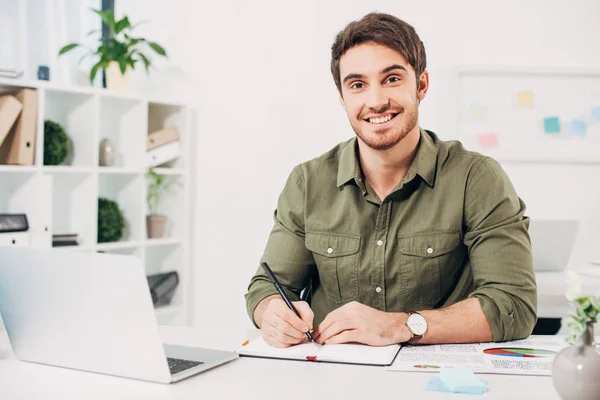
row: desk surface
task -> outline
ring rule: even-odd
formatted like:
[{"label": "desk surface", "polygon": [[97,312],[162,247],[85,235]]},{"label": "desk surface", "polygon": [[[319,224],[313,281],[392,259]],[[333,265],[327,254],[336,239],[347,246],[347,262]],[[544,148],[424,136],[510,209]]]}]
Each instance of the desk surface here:
[{"label": "desk surface", "polygon": [[[171,385],[164,385],[22,362],[18,361],[13,355],[5,332],[0,332],[0,399],[7,399],[129,399],[275,399],[279,400],[298,399],[410,399],[458,399],[461,395],[425,391],[426,384],[434,374],[430,373],[406,372],[390,372],[380,367],[375,367],[249,358],[240,358],[229,363]],[[489,391],[484,397],[490,399],[559,399],[550,377],[533,377],[498,375],[480,375],[488,384]],[[204,330],[182,327],[160,327],[161,335],[166,343],[208,347],[226,350],[236,350],[246,338],[244,334],[229,331]],[[470,399],[479,396],[463,395]]]}]

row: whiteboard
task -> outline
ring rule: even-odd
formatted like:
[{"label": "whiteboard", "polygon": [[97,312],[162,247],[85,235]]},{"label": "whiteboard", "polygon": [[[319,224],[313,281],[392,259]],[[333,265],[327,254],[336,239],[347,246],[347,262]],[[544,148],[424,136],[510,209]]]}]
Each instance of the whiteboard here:
[{"label": "whiteboard", "polygon": [[461,68],[454,72],[454,84],[450,87],[453,94],[452,121],[454,133],[467,149],[491,156],[501,162],[532,162],[600,164],[600,71],[581,70],[519,69],[494,70]]}]

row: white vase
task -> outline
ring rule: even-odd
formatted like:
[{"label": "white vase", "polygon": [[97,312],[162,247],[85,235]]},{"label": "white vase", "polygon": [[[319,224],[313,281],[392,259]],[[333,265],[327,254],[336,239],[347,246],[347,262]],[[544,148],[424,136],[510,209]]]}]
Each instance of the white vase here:
[{"label": "white vase", "polygon": [[124,76],[121,72],[119,65],[119,63],[115,61],[110,61],[109,66],[105,69],[106,79],[106,83],[107,89],[112,91],[123,92],[129,92],[130,74],[131,69],[129,65],[127,65]]}]

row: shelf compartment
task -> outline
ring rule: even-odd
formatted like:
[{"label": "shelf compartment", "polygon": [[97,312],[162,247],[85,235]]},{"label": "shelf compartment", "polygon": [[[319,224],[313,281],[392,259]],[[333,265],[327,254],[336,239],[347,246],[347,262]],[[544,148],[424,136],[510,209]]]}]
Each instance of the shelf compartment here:
[{"label": "shelf compartment", "polygon": [[145,164],[145,150],[147,111],[147,103],[142,101],[115,97],[102,97],[100,100],[100,130],[97,148],[99,154],[101,141],[105,138],[109,139],[112,143],[114,147],[114,164],[110,167],[117,167],[134,168],[140,170],[144,168]]},{"label": "shelf compartment", "polygon": [[52,211],[53,219],[53,223],[52,234],[77,234],[79,246],[89,246],[95,243],[96,231],[97,201],[95,197],[96,189],[96,182],[94,174],[51,174],[53,181]]},{"label": "shelf compartment", "polygon": [[[137,175],[121,174],[100,174],[98,178],[99,189],[98,192],[99,197],[106,198],[116,201],[125,218],[125,227],[123,236],[121,242],[139,241],[142,237],[142,230],[143,224],[142,217],[143,209],[139,206],[145,202],[143,195],[143,177],[141,174]],[[99,246],[106,246],[100,242]]]},{"label": "shelf compartment", "polygon": [[81,166],[92,166],[97,165],[97,148],[94,147],[95,140],[89,140],[97,138],[98,116],[98,98],[89,94],[78,93],[47,89],[45,92],[44,111],[43,120],[51,120],[59,124],[63,127],[71,142],[71,151],[67,158],[63,163],[64,165]]},{"label": "shelf compartment", "polygon": [[160,166],[168,168],[185,168],[189,161],[187,156],[190,144],[190,139],[188,135],[189,116],[188,109],[182,106],[151,102],[148,106],[148,134],[166,128],[176,128],[181,142],[182,152],[181,156],[174,160]]}]

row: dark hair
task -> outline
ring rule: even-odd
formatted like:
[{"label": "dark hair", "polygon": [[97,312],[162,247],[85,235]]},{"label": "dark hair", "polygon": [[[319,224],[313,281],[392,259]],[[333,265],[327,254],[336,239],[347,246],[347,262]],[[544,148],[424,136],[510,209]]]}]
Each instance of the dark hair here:
[{"label": "dark hair", "polygon": [[351,48],[365,42],[371,41],[388,47],[400,53],[415,70],[417,83],[421,74],[426,68],[426,55],[423,43],[412,26],[396,17],[388,14],[372,12],[368,14],[361,19],[350,23],[341,31],[337,35],[332,48],[331,70],[336,86],[341,94],[340,58]]}]

